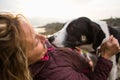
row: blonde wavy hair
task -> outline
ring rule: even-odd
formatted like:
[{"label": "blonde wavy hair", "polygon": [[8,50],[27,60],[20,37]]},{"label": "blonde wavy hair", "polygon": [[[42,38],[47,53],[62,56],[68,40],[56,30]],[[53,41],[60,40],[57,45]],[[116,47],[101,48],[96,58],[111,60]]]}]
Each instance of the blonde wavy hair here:
[{"label": "blonde wavy hair", "polygon": [[20,16],[23,16],[19,14],[20,15],[13,15],[12,13],[8,13],[6,12],[4,13],[0,13],[0,80],[32,80],[31,76],[29,71],[27,58],[25,54],[26,54],[25,37],[26,37],[24,33],[25,33],[22,29],[20,25]]}]

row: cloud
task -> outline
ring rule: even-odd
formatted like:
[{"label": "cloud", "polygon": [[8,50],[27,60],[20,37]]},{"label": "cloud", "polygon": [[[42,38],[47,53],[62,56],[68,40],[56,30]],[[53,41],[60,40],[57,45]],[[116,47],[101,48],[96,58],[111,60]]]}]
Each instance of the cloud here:
[{"label": "cloud", "polygon": [[21,10],[20,0],[1,0],[0,3],[0,11],[14,12],[20,12]]},{"label": "cloud", "polygon": [[100,19],[104,18],[108,18],[112,16],[120,17],[120,0],[23,0],[25,1],[21,0],[1,0],[0,3],[0,11],[7,11],[20,12],[24,14],[29,17],[33,17],[37,16],[42,17],[46,17],[61,18],[65,18],[67,19],[74,18],[82,16],[87,16],[87,17]]}]

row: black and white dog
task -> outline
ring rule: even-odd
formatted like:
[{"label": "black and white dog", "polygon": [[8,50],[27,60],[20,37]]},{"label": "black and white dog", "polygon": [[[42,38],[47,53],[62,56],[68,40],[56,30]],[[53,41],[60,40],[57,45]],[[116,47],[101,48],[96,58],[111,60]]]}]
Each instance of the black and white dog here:
[{"label": "black and white dog", "polygon": [[[66,47],[75,48],[77,46],[81,46],[79,47],[84,48],[90,51],[96,50],[101,44],[105,38],[107,38],[111,35],[112,35],[118,39],[118,40],[120,44],[120,30],[117,28],[115,28],[108,26],[106,22],[104,21],[93,21],[86,17],[82,17],[75,19],[68,22],[67,22],[61,30],[55,33],[50,37],[48,39],[51,43],[57,47]],[[112,57],[111,59],[113,62],[113,67],[110,74],[109,80],[115,80],[117,77],[117,66],[119,55],[118,53],[117,55]]]}]

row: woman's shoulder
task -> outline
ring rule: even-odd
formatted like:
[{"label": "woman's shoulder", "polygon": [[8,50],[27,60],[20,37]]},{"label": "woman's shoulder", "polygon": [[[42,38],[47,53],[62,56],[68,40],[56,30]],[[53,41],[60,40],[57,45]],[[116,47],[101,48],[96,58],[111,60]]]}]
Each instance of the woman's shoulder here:
[{"label": "woman's shoulder", "polygon": [[68,56],[72,55],[72,56],[77,54],[77,52],[76,52],[70,48],[55,48],[53,51],[52,50],[50,54],[54,54],[63,55],[70,55]]},{"label": "woman's shoulder", "polygon": [[57,48],[52,51],[48,52],[48,55],[53,58],[57,60],[61,60],[64,61],[62,60],[66,61],[70,62],[69,61],[74,63],[78,62],[82,62],[85,63],[85,61],[86,61],[84,57],[83,57],[78,53],[74,50],[73,50],[70,48]]}]

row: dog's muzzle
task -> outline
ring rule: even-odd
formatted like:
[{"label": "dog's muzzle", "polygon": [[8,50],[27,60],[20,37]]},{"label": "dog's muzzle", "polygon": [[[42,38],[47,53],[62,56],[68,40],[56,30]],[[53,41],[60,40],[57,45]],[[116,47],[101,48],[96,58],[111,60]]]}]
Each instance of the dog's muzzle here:
[{"label": "dog's muzzle", "polygon": [[48,41],[51,43],[55,40],[54,36],[50,36],[52,37],[48,37]]}]

